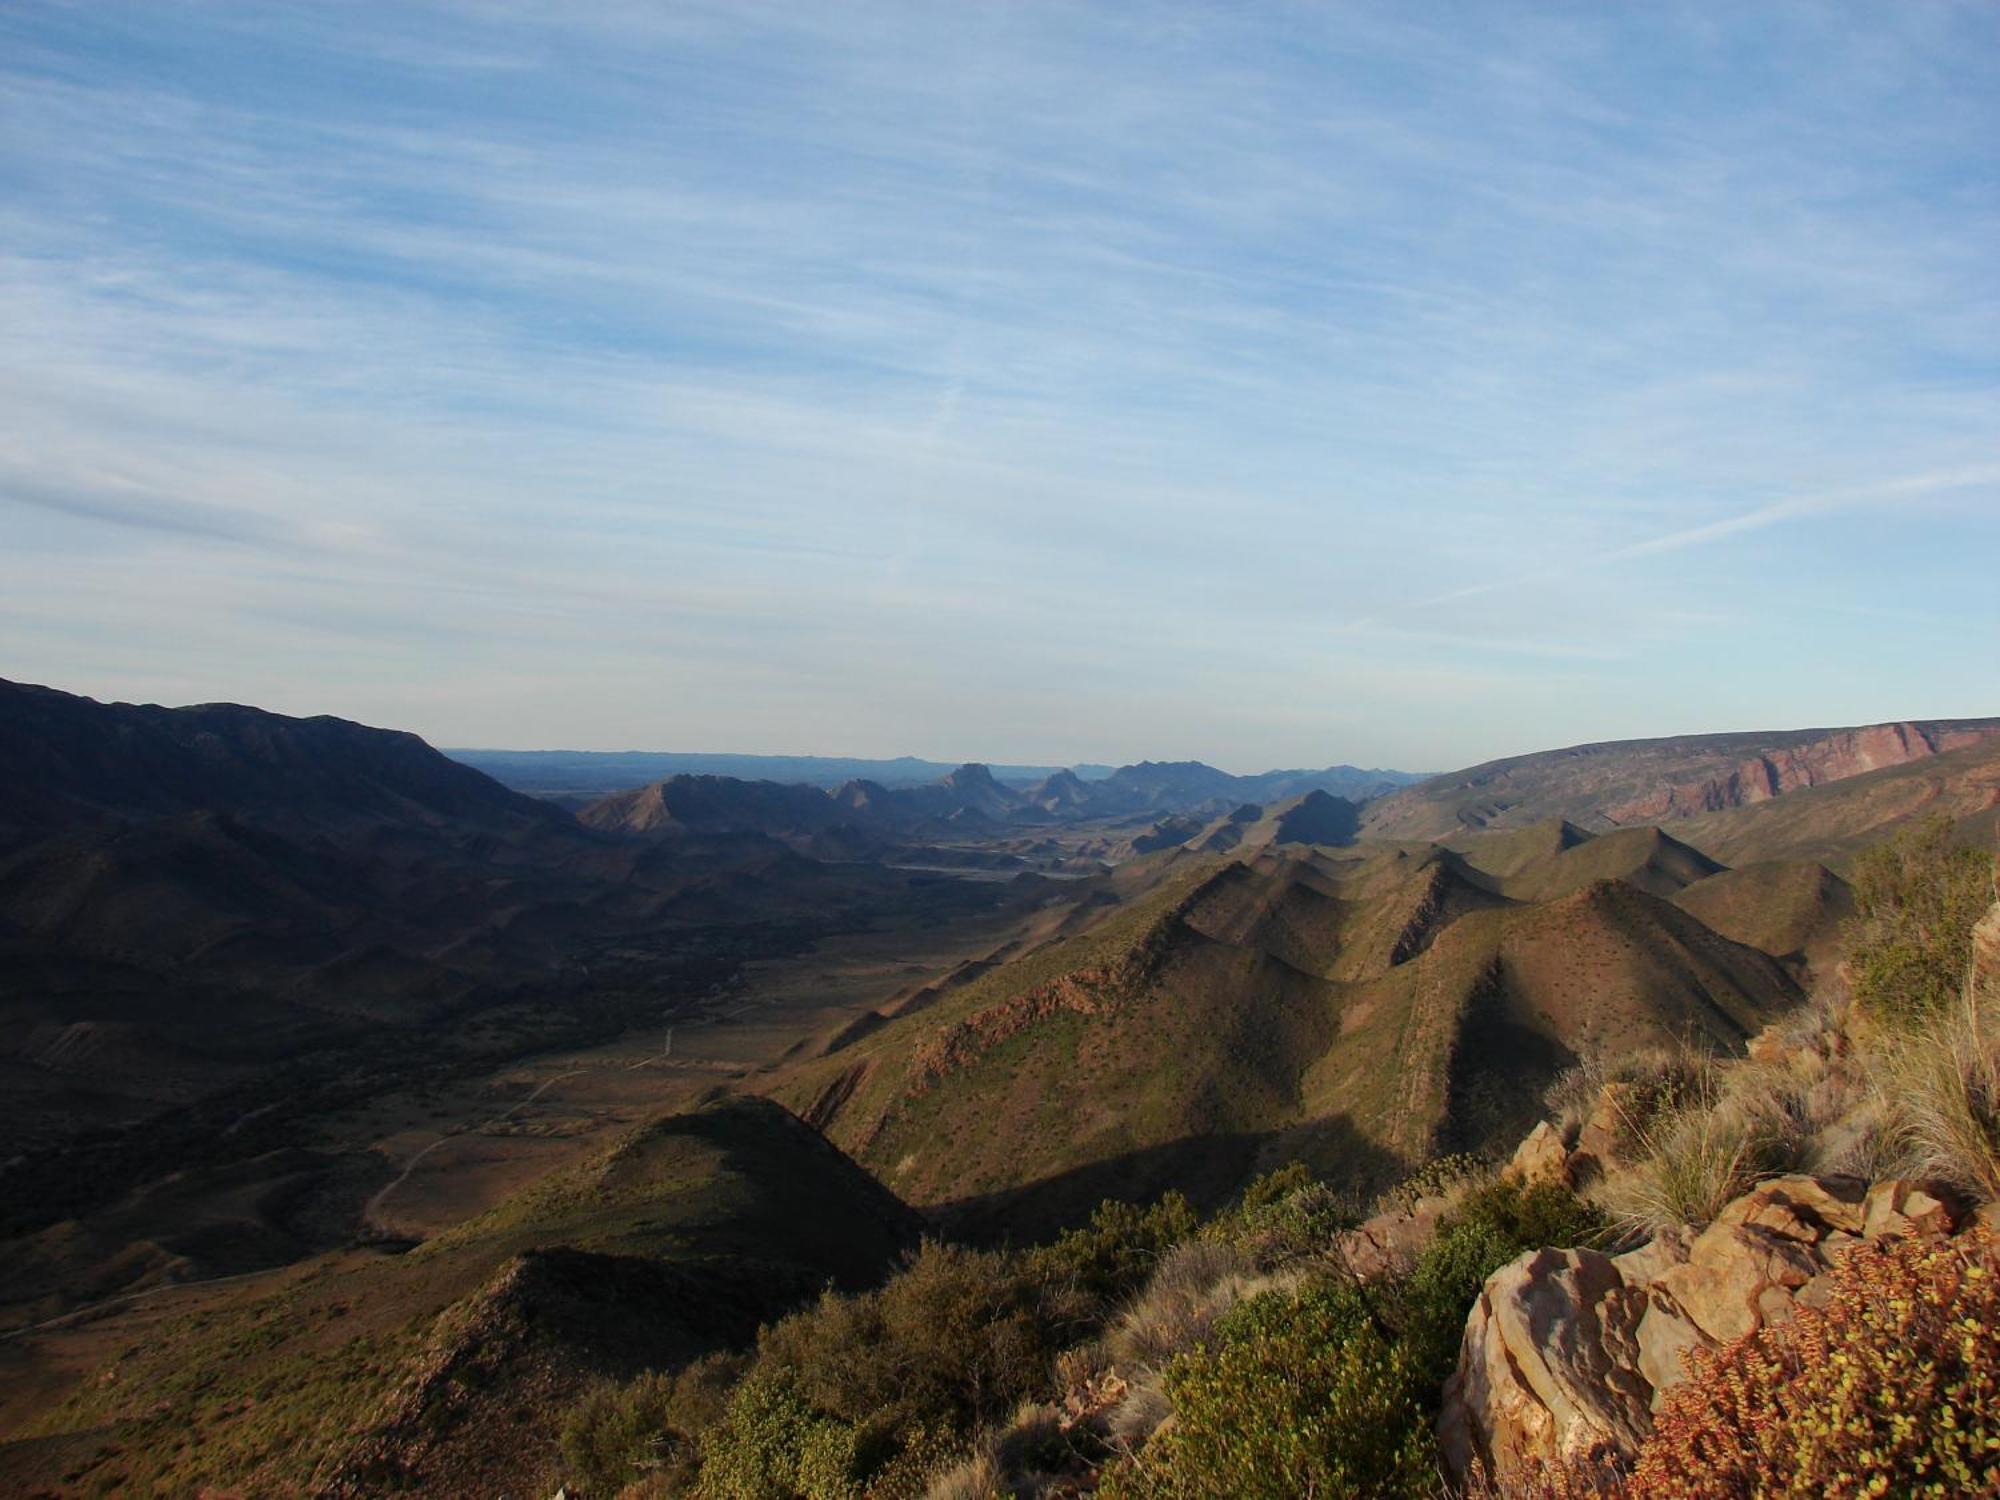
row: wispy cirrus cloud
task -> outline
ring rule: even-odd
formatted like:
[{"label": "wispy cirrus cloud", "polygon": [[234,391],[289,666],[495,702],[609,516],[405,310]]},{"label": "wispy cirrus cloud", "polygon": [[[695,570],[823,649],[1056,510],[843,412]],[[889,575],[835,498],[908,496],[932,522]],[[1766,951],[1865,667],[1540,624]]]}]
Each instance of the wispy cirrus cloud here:
[{"label": "wispy cirrus cloud", "polygon": [[[1920,624],[1838,608],[1885,591],[1960,598],[1975,630],[2000,623],[1978,576],[2000,516],[2000,298],[1981,248],[2000,239],[1995,106],[1980,69],[2000,26],[1980,9],[1585,12],[1554,6],[1436,17],[1385,3],[1276,14],[1189,8],[432,4],[267,10],[25,4],[0,21],[0,100],[11,145],[0,183],[0,324],[0,592],[0,647],[22,672],[105,692],[184,691],[196,658],[214,678],[197,692],[402,720],[445,740],[630,744],[882,748],[1027,759],[1193,753],[1235,763],[1345,759],[1439,765],[1552,739],[1721,725],[1748,703],[1760,722],[1978,708],[1991,670],[1933,650]],[[1726,633],[1756,634],[1766,658],[1729,664]]]},{"label": "wispy cirrus cloud", "polygon": [[1788,497],[1710,521],[1577,558],[1561,566],[1513,578],[1489,579],[1416,601],[1420,607],[1449,604],[1490,594],[1509,592],[1552,581],[1574,571],[1594,570],[1717,542],[1786,523],[1803,521],[1842,509],[1902,505],[1936,495],[1970,495],[1983,504],[2000,492],[2000,463],[1945,472],[1916,474],[1852,489]]}]

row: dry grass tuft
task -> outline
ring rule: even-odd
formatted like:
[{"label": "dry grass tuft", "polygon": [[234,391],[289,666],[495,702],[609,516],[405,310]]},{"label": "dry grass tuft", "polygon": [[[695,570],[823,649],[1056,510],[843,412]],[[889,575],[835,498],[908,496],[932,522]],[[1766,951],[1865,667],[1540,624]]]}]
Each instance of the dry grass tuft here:
[{"label": "dry grass tuft", "polygon": [[1155,1369],[1133,1384],[1125,1398],[1112,1414],[1109,1424],[1109,1435],[1115,1446],[1128,1453],[1138,1450],[1173,1414],[1172,1402],[1164,1387],[1163,1372]]},{"label": "dry grass tuft", "polygon": [[1632,1122],[1639,1149],[1633,1166],[1606,1183],[1602,1196],[1623,1230],[1648,1234],[1675,1225],[1705,1226],[1730,1202],[1762,1179],[1806,1167],[1812,1158],[1814,1143],[1835,1112],[1847,1108],[1847,1088],[1830,1086],[1815,1062],[1801,1068],[1786,1064],[1724,1063],[1705,1057],[1678,1100],[1646,1120]]},{"label": "dry grass tuft", "polygon": [[1105,1355],[1130,1383],[1128,1391],[1108,1418],[1108,1436],[1127,1453],[1141,1446],[1174,1412],[1164,1387],[1164,1371],[1174,1358],[1210,1341],[1215,1325],[1237,1305],[1269,1292],[1294,1290],[1302,1281],[1302,1271],[1260,1271],[1253,1251],[1214,1241],[1188,1241],[1162,1258],[1153,1278],[1113,1322],[1102,1341]]},{"label": "dry grass tuft", "polygon": [[1942,1181],[1980,1199],[2000,1198],[2000,997],[1975,992],[1969,984],[1960,1006],[1882,1044],[1883,1104],[1894,1143],[1902,1153],[1901,1169],[1909,1175]]},{"label": "dry grass tuft", "polygon": [[981,1451],[937,1476],[925,1492],[925,1500],[1005,1500],[1011,1493],[1004,1483],[1002,1472],[989,1452]]},{"label": "dry grass tuft", "polygon": [[1651,1046],[1621,1055],[1594,1054],[1560,1073],[1543,1094],[1548,1116],[1565,1140],[1572,1143],[1595,1111],[1606,1086],[1614,1083],[1626,1085],[1622,1145],[1636,1146],[1641,1129],[1663,1113],[1684,1103],[1715,1064],[1713,1052],[1689,1039],[1670,1045]]},{"label": "dry grass tuft", "polygon": [[1003,1500],[1039,1496],[1075,1464],[1071,1439],[1056,1407],[1030,1401],[1021,1404],[1006,1425],[982,1433],[971,1456],[937,1474],[925,1492],[925,1500]]},{"label": "dry grass tuft", "polygon": [[1251,1257],[1235,1245],[1198,1239],[1181,1244],[1164,1256],[1145,1289],[1129,1303],[1105,1333],[1105,1347],[1113,1364],[1130,1375],[1163,1367],[1168,1360],[1207,1338],[1215,1322],[1240,1301],[1279,1284],[1275,1278],[1260,1273]]}]

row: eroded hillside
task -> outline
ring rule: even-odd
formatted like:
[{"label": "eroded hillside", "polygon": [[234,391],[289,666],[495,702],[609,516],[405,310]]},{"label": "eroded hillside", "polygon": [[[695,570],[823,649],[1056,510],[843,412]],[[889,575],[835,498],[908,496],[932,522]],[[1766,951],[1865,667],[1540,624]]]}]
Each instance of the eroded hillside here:
[{"label": "eroded hillside", "polygon": [[1253,1172],[1293,1158],[1360,1185],[1376,1185],[1436,1151],[1488,1149],[1519,1134],[1544,1084],[1581,1055],[1691,1039],[1727,1051],[1798,998],[1802,937],[1783,927],[1784,948],[1770,952],[1721,934],[1676,900],[1724,873],[1718,863],[1652,829],[1596,837],[1547,835],[1492,848],[1265,849],[1240,859],[1174,851],[1141,862],[1148,885],[1079,931],[943,993],[917,1013],[884,1017],[782,1073],[768,1086],[908,1199],[973,1232],[1031,1232],[1064,1222],[1108,1193],[1142,1197],[1170,1186],[1217,1201]]}]

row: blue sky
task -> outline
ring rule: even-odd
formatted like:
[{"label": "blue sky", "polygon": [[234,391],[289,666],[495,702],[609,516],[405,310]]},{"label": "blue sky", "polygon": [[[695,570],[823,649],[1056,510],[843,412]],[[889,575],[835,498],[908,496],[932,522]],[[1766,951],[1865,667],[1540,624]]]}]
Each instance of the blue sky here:
[{"label": "blue sky", "polygon": [[0,14],[0,674],[122,699],[242,701],[410,727],[441,744],[875,753],[1045,761],[1197,756],[1237,769],[1344,761],[1429,769],[1586,739],[2000,711],[2000,8],[1987,4],[1232,4],[20,3]]}]

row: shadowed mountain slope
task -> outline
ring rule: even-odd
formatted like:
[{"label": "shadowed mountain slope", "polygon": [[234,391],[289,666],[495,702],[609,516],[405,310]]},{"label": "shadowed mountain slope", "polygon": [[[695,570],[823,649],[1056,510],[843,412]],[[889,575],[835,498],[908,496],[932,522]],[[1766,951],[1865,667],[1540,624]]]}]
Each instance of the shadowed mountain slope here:
[{"label": "shadowed mountain slope", "polygon": [[42,687],[0,681],[0,843],[15,844],[30,836],[113,819],[154,818],[221,808],[273,827],[340,834],[371,822],[511,837],[564,827],[561,813],[435,752],[414,734],[368,727],[332,717],[300,719],[228,703],[182,708],[102,703]]},{"label": "shadowed mountain slope", "polygon": [[[1454,841],[1470,867],[1492,876],[1505,894],[1518,900],[1545,901],[1573,892],[1599,880],[1616,879],[1663,897],[1719,872],[1723,866],[1656,827],[1622,829],[1594,836],[1581,835],[1570,825],[1558,822],[1495,837],[1499,845],[1490,864],[1484,838]],[[1524,837],[1541,846],[1538,854],[1525,851]]]},{"label": "shadowed mountain slope", "polygon": [[584,825],[609,831],[653,834],[698,831],[812,833],[838,822],[841,809],[827,794],[814,787],[704,775],[678,775],[653,785],[613,794],[582,808],[577,816]]},{"label": "shadowed mountain slope", "polygon": [[1359,810],[1352,803],[1317,789],[1266,807],[1248,804],[1217,820],[1190,842],[1201,852],[1218,853],[1259,848],[1269,845],[1344,845],[1352,842],[1359,826]]},{"label": "shadowed mountain slope", "polygon": [[556,1421],[590,1382],[679,1364],[712,1349],[746,1344],[759,1324],[833,1284],[854,1289],[879,1279],[914,1240],[919,1224],[903,1205],[803,1124],[765,1099],[727,1097],[641,1127],[599,1158],[551,1177],[499,1207],[400,1257],[336,1258],[207,1316],[168,1322],[120,1367],[118,1380],[90,1383],[44,1421],[37,1440],[0,1445],[0,1483],[24,1493],[76,1464],[100,1478],[122,1470],[127,1492],[195,1493],[212,1484],[242,1493],[336,1495],[545,1493],[555,1488]]},{"label": "shadowed mountain slope", "polygon": [[[710,992],[750,957],[793,950],[816,936],[914,902],[946,912],[990,905],[998,893],[917,887],[913,877],[873,867],[834,871],[763,837],[693,830],[670,842],[621,839],[591,829],[434,752],[416,737],[327,718],[296,719],[232,705],[177,709],[95,702],[46,689],[0,683],[0,1054],[0,1125],[11,1143],[0,1171],[0,1230],[14,1235],[91,1213],[158,1176],[316,1146],[310,1116],[417,1077],[440,1078],[539,1048],[602,1038]],[[353,1163],[322,1163],[343,1182]]]},{"label": "shadowed mountain slope", "polygon": [[1808,859],[1754,864],[1723,871],[1685,887],[1670,899],[1718,933],[1763,951],[1819,970],[1838,956],[1841,926],[1854,912],[1853,898],[1846,882],[1822,865]]}]

